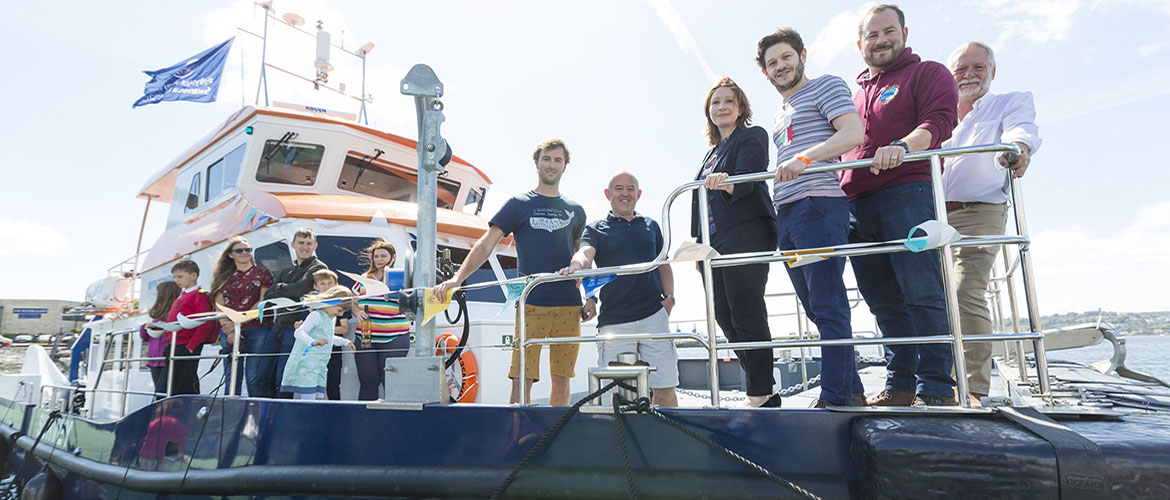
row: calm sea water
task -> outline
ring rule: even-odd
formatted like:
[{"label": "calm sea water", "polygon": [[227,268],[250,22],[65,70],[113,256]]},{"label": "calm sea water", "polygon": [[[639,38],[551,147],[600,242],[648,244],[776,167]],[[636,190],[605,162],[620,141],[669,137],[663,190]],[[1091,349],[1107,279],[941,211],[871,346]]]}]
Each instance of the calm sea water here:
[{"label": "calm sea water", "polygon": [[[1150,375],[1170,383],[1170,336],[1124,336],[1126,351],[1125,366],[1132,370]],[[1049,352],[1049,359],[1071,361],[1087,364],[1110,359],[1113,353],[1112,343],[1104,341],[1098,345],[1063,351]]]}]

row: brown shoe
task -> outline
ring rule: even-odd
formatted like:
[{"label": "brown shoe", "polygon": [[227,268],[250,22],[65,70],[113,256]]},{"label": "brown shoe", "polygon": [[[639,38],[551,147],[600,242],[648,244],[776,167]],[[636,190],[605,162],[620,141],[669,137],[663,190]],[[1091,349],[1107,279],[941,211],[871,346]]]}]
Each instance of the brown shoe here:
[{"label": "brown shoe", "polygon": [[957,401],[954,397],[946,396],[929,396],[919,395],[914,398],[913,406],[917,407],[940,406],[959,406]]},{"label": "brown shoe", "polygon": [[982,407],[981,398],[987,396],[974,393],[969,393],[970,403],[972,408],[978,408]]},{"label": "brown shoe", "polygon": [[868,406],[867,401],[865,396],[863,392],[853,393],[851,399],[850,406],[861,407]]},{"label": "brown shoe", "polygon": [[887,407],[896,406],[911,406],[916,398],[914,392],[891,390],[887,389],[882,391],[879,395],[872,399],[867,400],[867,406],[883,406]]}]

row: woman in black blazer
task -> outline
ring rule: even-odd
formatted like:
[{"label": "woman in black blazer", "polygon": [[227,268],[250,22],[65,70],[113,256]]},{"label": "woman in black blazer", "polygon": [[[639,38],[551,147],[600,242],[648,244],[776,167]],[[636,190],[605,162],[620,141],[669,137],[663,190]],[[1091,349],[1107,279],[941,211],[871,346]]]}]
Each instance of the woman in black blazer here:
[{"label": "woman in black blazer", "polygon": [[[692,213],[692,236],[701,237],[701,222],[710,225],[711,246],[721,254],[774,251],[776,238],[775,212],[764,181],[723,186],[717,185],[729,176],[766,171],[769,163],[768,133],[760,126],[748,127],[751,116],[750,105],[744,93],[731,79],[725,77],[715,82],[707,94],[705,106],[707,136],[711,147],[695,180],[704,180],[708,191],[709,217],[699,217],[698,190],[693,194]],[[711,269],[716,321],[726,337],[733,342],[771,340],[764,297],[770,265],[764,263]],[[736,350],[747,379],[747,395],[752,406],[780,407],[780,396],[774,392],[772,349]]]}]

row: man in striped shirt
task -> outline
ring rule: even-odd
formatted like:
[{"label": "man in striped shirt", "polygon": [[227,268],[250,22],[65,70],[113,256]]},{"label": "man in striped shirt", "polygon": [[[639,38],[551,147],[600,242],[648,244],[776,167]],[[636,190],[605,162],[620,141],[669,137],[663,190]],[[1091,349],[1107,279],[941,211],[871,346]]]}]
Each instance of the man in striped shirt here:
[{"label": "man in striped shirt", "polygon": [[[807,55],[800,34],[787,27],[766,36],[757,43],[757,62],[769,80],[784,98],[772,132],[778,150],[773,200],[777,212],[778,244],[780,250],[830,247],[848,243],[849,206],[836,174],[829,172],[800,175],[807,167],[838,162],[840,155],[861,143],[864,134],[860,118],[845,82],[837,76],[825,75],[810,80],[804,72]],[[851,315],[842,275],[845,258],[833,258],[787,270],[808,317],[816,324],[822,339],[852,338]],[[822,347],[821,395],[812,407],[841,406],[864,406],[865,399],[851,346]]]}]

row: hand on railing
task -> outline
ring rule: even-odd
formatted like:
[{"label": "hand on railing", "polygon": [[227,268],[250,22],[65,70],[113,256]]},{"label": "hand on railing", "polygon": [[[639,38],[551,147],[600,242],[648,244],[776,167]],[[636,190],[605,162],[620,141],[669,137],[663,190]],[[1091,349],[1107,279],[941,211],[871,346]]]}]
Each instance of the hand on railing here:
[{"label": "hand on railing", "polygon": [[792,181],[796,180],[801,173],[809,166],[806,162],[807,157],[799,157],[795,156],[777,166],[774,179],[776,183]]},{"label": "hand on railing", "polygon": [[727,179],[729,175],[726,173],[712,173],[705,178],[704,185],[708,190],[722,190],[729,194],[733,194],[734,188],[734,184],[724,185],[719,185]]},{"label": "hand on railing", "polygon": [[883,170],[887,170],[895,168],[899,166],[903,163],[908,152],[908,148],[903,145],[898,145],[893,144],[880,147],[876,150],[873,159],[873,163],[869,170],[876,176]]}]

